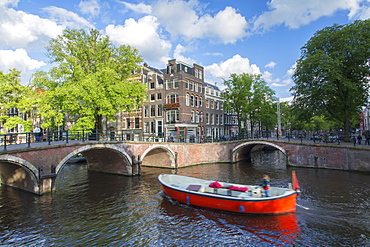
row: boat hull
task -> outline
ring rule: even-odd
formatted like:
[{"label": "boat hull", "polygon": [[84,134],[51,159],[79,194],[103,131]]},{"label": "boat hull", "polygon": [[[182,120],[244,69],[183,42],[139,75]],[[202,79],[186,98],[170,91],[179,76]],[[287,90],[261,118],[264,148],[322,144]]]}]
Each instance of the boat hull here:
[{"label": "boat hull", "polygon": [[182,203],[192,206],[237,213],[252,214],[282,214],[296,211],[296,202],[297,194],[293,193],[286,196],[278,197],[268,197],[256,199],[246,199],[218,196],[214,194],[206,193],[200,193],[179,189],[174,188],[162,183],[161,182],[164,193],[171,198]]}]

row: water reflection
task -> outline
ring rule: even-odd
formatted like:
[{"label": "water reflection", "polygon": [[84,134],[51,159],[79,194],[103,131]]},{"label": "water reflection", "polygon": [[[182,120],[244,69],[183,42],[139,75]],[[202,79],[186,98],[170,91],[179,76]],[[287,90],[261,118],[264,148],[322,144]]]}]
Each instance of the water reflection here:
[{"label": "water reflection", "polygon": [[203,221],[204,231],[210,231],[214,228],[216,228],[220,231],[227,233],[236,238],[238,235],[247,234],[255,241],[273,244],[284,243],[294,243],[294,239],[297,239],[299,234],[299,227],[297,221],[296,213],[292,213],[281,215],[242,215],[225,213],[201,209],[191,208],[185,205],[182,205],[164,195],[161,204],[162,211],[165,216],[173,218],[181,218],[185,217],[190,222],[194,224],[199,224],[199,220]]}]

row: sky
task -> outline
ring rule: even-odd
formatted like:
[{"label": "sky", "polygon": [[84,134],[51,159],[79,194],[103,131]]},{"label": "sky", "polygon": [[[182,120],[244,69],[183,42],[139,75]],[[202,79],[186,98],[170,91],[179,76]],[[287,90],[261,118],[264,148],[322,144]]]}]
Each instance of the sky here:
[{"label": "sky", "polygon": [[45,49],[51,39],[61,35],[64,29],[97,29],[104,35],[108,35],[114,46],[129,45],[137,49],[149,66],[161,69],[166,67],[168,59],[176,59],[191,65],[195,63],[205,68],[205,81],[223,88],[223,81],[229,79],[232,73],[239,74],[243,73],[260,74],[281,100],[291,97],[289,90],[294,84],[291,77],[294,71],[295,65],[301,54],[301,47],[319,30],[335,24],[345,25],[359,19],[363,20],[370,18],[370,0],[212,0],[126,0],[65,0],[61,1],[39,0],[0,0],[0,70],[7,74],[12,67],[21,72],[21,83],[27,85],[33,73],[39,70],[49,71],[51,65]]}]

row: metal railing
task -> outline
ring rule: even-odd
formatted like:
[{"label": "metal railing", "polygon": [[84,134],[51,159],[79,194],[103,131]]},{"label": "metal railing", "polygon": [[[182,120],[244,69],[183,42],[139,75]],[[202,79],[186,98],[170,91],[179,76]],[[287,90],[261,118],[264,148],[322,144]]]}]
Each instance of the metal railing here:
[{"label": "metal railing", "polygon": [[[30,147],[39,143],[47,143],[49,146],[52,143],[61,142],[68,143],[72,141],[121,141],[165,142],[192,143],[220,142],[241,140],[260,139],[272,139],[298,142],[326,143],[324,144],[334,143],[340,145],[342,140],[337,139],[337,137],[329,137],[314,135],[315,134],[308,135],[300,131],[290,132],[286,132],[281,135],[272,131],[262,131],[258,132],[241,134],[236,136],[224,136],[220,137],[204,136],[201,137],[187,136],[180,134],[149,133],[145,133],[141,130],[137,129],[127,130],[90,130],[49,131],[45,131],[41,133],[35,133],[31,132],[23,133],[14,133],[0,134],[0,146],[3,146],[3,150],[7,150],[8,145],[26,144],[26,147]],[[370,140],[364,140],[364,145],[370,145]]]}]

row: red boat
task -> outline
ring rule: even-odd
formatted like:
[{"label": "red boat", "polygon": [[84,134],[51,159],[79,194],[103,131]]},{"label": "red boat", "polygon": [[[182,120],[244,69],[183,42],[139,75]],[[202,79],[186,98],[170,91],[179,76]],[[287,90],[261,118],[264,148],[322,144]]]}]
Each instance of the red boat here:
[{"label": "red boat", "polygon": [[274,187],[270,187],[269,197],[264,197],[263,189],[259,186],[226,183],[172,174],[161,174],[158,178],[166,195],[175,200],[188,205],[216,210],[238,213],[251,214],[282,214],[296,211],[296,206],[297,190],[299,187],[294,173],[293,175],[294,180],[293,183],[294,189]]}]

